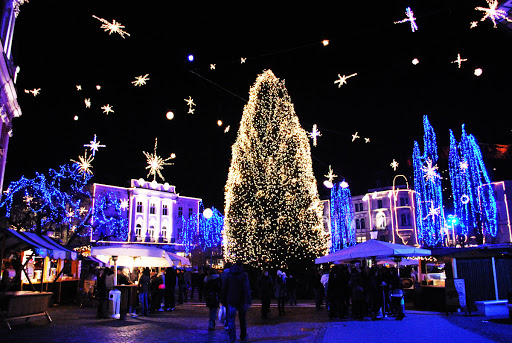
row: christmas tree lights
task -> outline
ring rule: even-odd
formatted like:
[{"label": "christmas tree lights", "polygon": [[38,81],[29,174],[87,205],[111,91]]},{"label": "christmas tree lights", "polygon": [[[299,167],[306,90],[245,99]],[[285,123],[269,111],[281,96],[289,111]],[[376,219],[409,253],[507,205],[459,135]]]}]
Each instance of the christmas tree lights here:
[{"label": "christmas tree lights", "polygon": [[110,191],[99,195],[95,198],[94,205],[93,224],[95,233],[98,233],[100,238],[115,241],[128,241],[128,220],[125,215],[122,214],[121,200],[117,197],[115,193]]},{"label": "christmas tree lights", "polygon": [[331,253],[356,244],[356,237],[354,228],[352,227],[353,211],[353,207],[351,199],[351,193],[349,187],[341,184],[335,184],[331,191],[330,201],[331,221]]},{"label": "christmas tree lights", "polygon": [[437,172],[437,162],[438,158],[436,136],[434,131],[428,120],[427,116],[423,116],[424,136],[424,153],[421,154],[418,142],[414,142],[413,156],[414,178],[414,189],[417,193],[416,200],[416,221],[418,233],[418,240],[422,246],[433,247],[439,245],[443,240],[444,214],[442,199],[441,177]]},{"label": "christmas tree lights", "polygon": [[[224,216],[214,207],[211,208],[212,213],[211,217],[207,218],[200,214],[199,223],[199,244],[203,251],[207,249],[215,248],[221,245],[222,239],[222,232],[224,225]],[[202,201],[200,204],[200,208],[203,206]]]},{"label": "christmas tree lights", "polygon": [[313,173],[308,134],[301,126],[283,81],[276,78],[272,71],[268,70],[259,75],[250,91],[249,102],[245,105],[236,141],[232,147],[232,158],[225,189],[224,256],[229,262],[238,259],[257,267],[267,266],[275,268],[313,262],[315,258],[327,252],[328,235],[323,231],[322,216],[322,204],[319,198],[316,181]]}]

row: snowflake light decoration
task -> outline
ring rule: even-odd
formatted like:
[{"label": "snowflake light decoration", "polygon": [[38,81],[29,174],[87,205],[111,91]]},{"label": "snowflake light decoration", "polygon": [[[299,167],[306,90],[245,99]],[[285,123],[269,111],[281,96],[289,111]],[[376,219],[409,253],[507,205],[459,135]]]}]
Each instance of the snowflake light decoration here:
[{"label": "snowflake light decoration", "polygon": [[76,87],[77,91],[81,91],[82,89],[81,85],[76,85]]},{"label": "snowflake light decoration", "polygon": [[321,136],[321,134],[319,130],[318,132],[317,126],[318,125],[314,124],[312,130],[312,132],[309,132],[309,136],[312,138],[313,142],[313,146],[317,147],[317,138]]},{"label": "snowflake light decoration", "polygon": [[32,90],[28,90],[26,89],[24,90],[26,94],[31,93],[34,97],[38,95],[39,95],[39,94],[41,90],[41,88],[35,88]]},{"label": "snowflake light decoration", "polygon": [[395,171],[396,171],[399,165],[399,164],[394,158],[392,162],[390,165],[393,169]]},{"label": "snowflake light decoration", "polygon": [[443,178],[435,171],[438,170],[438,165],[432,166],[432,161],[431,159],[427,159],[426,163],[427,165],[422,167],[422,171],[425,172],[425,178],[428,182],[428,180],[433,181],[437,178],[439,179]]},{"label": "snowflake light decoration", "polygon": [[464,161],[461,161],[459,165],[460,169],[464,172],[466,172],[469,166],[468,162],[466,160],[462,160]]},{"label": "snowflake light decoration", "polygon": [[[488,17],[493,23],[493,28],[497,28],[496,20],[502,19],[512,23],[512,19],[508,18],[506,11],[497,9],[499,4],[497,0],[486,0],[489,7],[488,8],[482,7],[476,7],[475,10],[481,11],[485,13],[483,17],[479,21],[485,21]],[[471,23],[471,28],[475,27],[479,24],[476,21]]]},{"label": "snowflake light decoration", "polygon": [[370,143],[370,138],[366,137],[364,138],[365,142],[366,143]]},{"label": "snowflake light decoration", "polygon": [[329,170],[327,175],[323,175],[328,179],[328,181],[332,183],[333,179],[339,176],[337,175],[335,175],[332,169],[330,164],[329,166]]},{"label": "snowflake light decoration", "polygon": [[210,64],[210,70],[215,70],[216,68],[216,64]]},{"label": "snowflake light decoration", "polygon": [[357,73],[353,73],[353,74],[346,76],[347,75],[340,76],[342,75],[338,74],[338,80],[334,81],[335,84],[338,84],[338,89],[339,87],[340,89],[343,84],[347,84],[347,79],[353,77],[357,75]]},{"label": "snowflake light decoration", "polygon": [[173,159],[170,157],[163,159],[156,154],[157,146],[157,138],[155,138],[154,154],[150,154],[146,152],[143,152],[147,159],[147,164],[146,169],[150,169],[149,170],[147,177],[149,177],[149,175],[153,175],[153,181],[156,181],[156,176],[157,174],[164,182],[165,180],[161,172],[163,170],[163,166],[168,165],[173,165],[173,163],[167,163],[168,160]]},{"label": "snowflake light decoration", "polygon": [[432,202],[429,211],[429,213],[427,215],[424,219],[425,221],[428,217],[432,217],[433,222],[435,222],[435,216],[439,216],[440,214],[440,207],[434,208]]},{"label": "snowflake light decoration", "polygon": [[246,58],[242,57],[241,58],[241,64],[244,64],[246,62]]},{"label": "snowflake light decoration", "polygon": [[129,206],[129,202],[128,199],[122,199],[120,202],[120,206],[121,210],[127,210]]},{"label": "snowflake light decoration", "polygon": [[146,74],[143,76],[137,76],[135,80],[136,81],[132,81],[132,84],[134,84],[134,86],[138,86],[139,87],[145,85],[148,80],[149,80],[148,75],[150,74]]},{"label": "snowflake light decoration", "polygon": [[87,156],[87,149],[84,154],[84,156],[80,156],[78,157],[79,161],[71,160],[71,162],[73,162],[78,165],[79,169],[79,172],[84,175],[84,179],[87,175],[92,175],[92,171],[91,170],[92,166],[92,162],[94,158],[91,154],[91,156]]},{"label": "snowflake light decoration", "polygon": [[101,146],[102,147],[106,147],[106,145],[101,145],[99,141],[97,141],[97,137],[95,133],[94,138],[89,144],[82,145],[85,147],[89,147],[90,148],[92,152],[92,156],[95,156],[95,154]]},{"label": "snowflake light decoration", "polygon": [[352,142],[353,142],[358,138],[360,138],[360,135],[359,137],[358,132],[354,133],[356,134],[352,134]]},{"label": "snowflake light decoration", "polygon": [[186,102],[189,107],[188,113],[191,114],[193,114],[195,110],[193,107],[193,106],[197,106],[196,105],[191,97],[190,95],[188,99],[184,99],[185,103]]},{"label": "snowflake light decoration", "polygon": [[403,18],[405,19],[399,21],[395,21],[394,24],[398,24],[407,22],[409,21],[410,23],[412,32],[415,32],[418,28],[417,24],[416,23],[416,19],[414,16],[414,14],[410,7],[407,7],[406,10],[406,18]]},{"label": "snowflake light decoration", "polygon": [[106,32],[108,31],[110,36],[113,33],[118,33],[124,40],[125,36],[125,35],[130,36],[130,34],[123,30],[125,27],[115,20],[111,21],[113,22],[111,23],[106,20],[98,17],[94,15],[92,17],[98,20],[103,23],[101,26],[104,30]]},{"label": "snowflake light decoration", "polygon": [[457,63],[458,65],[459,70],[461,67],[461,63],[468,60],[466,59],[462,59],[460,55],[460,52],[457,56],[457,59],[451,62],[452,63]]},{"label": "snowflake light decoration", "polygon": [[101,109],[104,111],[102,112],[108,115],[110,112],[114,113],[113,107],[108,104],[106,105],[101,107]]},{"label": "snowflake light decoration", "polygon": [[91,102],[90,98],[85,98],[84,100],[85,106],[86,108],[90,108],[91,106]]}]

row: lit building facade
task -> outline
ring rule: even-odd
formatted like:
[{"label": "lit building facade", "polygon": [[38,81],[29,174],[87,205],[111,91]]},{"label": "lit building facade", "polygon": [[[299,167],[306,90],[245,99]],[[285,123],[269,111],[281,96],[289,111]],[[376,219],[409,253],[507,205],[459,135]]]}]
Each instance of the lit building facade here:
[{"label": "lit building facade", "polygon": [[512,181],[500,181],[491,183],[496,201],[497,213],[497,221],[498,229],[496,237],[492,237],[489,235],[484,236],[484,243],[492,243],[496,244],[501,243],[512,243],[512,229],[511,220],[512,200]]},{"label": "lit building facade", "polygon": [[12,124],[13,118],[21,116],[21,110],[17,100],[17,92],[15,86],[15,82],[19,67],[13,64],[11,53],[15,21],[20,11],[20,6],[26,1],[22,0],[4,0],[2,3],[2,14],[0,30],[0,37],[1,41],[0,48],[0,80],[1,84],[0,91],[0,115],[1,119],[0,138],[0,190],[3,190],[3,185],[9,139],[12,135]]},{"label": "lit building facade", "polygon": [[[131,243],[176,245],[179,250],[181,232],[185,221],[199,221],[199,205],[202,199],[180,195],[175,191],[175,187],[166,183],[162,184],[155,181],[149,182],[142,179],[137,180],[131,179],[131,187],[127,188],[100,184],[94,184],[93,189],[94,206],[100,196],[109,192],[114,193],[120,204],[120,214],[127,222],[128,229],[127,242]],[[92,230],[91,235],[91,241],[118,242],[119,240],[100,237],[99,233]]]}]

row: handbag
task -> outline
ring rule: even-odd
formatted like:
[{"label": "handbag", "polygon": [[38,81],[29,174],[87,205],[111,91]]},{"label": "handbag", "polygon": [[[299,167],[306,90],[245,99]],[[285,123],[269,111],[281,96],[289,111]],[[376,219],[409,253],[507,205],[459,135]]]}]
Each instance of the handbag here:
[{"label": "handbag", "polygon": [[218,320],[221,324],[222,323],[225,321],[226,311],[226,307],[221,305],[219,308],[218,313]]}]

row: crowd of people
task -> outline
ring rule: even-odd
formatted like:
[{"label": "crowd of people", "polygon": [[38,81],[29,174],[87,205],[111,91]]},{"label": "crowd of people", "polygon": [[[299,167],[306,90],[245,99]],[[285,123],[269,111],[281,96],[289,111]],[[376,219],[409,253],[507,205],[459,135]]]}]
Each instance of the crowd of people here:
[{"label": "crowd of people", "polygon": [[[117,269],[117,284],[122,285],[136,284],[138,292],[138,315],[147,316],[149,312],[174,311],[176,304],[181,304],[193,298],[196,291],[199,301],[209,308],[208,329],[213,331],[216,322],[221,322],[228,333],[231,341],[235,342],[236,332],[235,318],[238,312],[240,331],[240,340],[247,340],[247,325],[246,314],[254,296],[261,298],[261,318],[265,320],[269,316],[272,297],[276,300],[278,316],[284,316],[286,304],[290,306],[297,305],[297,278],[292,274],[279,270],[271,275],[270,270],[263,270],[254,281],[254,275],[249,276],[241,262],[234,264],[227,262],[222,270],[211,268],[193,272],[171,267],[159,272],[155,269],[145,268],[131,272],[126,269]],[[396,269],[378,266],[362,269],[345,265],[334,265],[328,269],[319,270],[308,280],[314,293],[315,303],[318,310],[326,309],[329,318],[344,318],[351,317],[357,320],[367,316],[374,319],[379,315],[394,315],[398,321],[404,319],[402,282]],[[97,286],[98,302],[98,317],[105,317],[108,292],[114,288],[114,269],[105,268],[100,270]],[[129,312],[136,316],[134,307]],[[300,282],[305,282],[301,277]]]}]

